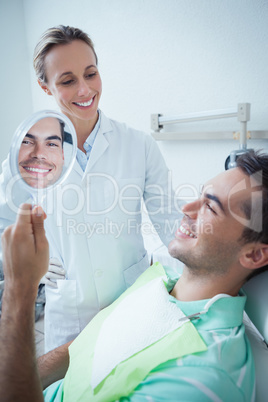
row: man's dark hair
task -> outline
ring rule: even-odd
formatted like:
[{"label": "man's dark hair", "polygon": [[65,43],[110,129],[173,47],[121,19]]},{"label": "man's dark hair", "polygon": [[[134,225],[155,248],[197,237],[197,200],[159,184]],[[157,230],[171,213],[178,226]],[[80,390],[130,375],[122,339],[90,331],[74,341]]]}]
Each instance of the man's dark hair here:
[{"label": "man's dark hair", "polygon": [[62,120],[58,119],[60,125],[61,137],[62,141],[61,139],[62,146],[63,148],[63,143],[65,140],[65,134],[64,130],[65,124]]},{"label": "man's dark hair", "polygon": [[[246,175],[250,176],[254,175],[254,180],[256,180],[259,185],[262,192],[262,206],[261,204],[262,211],[259,211],[262,217],[262,227],[260,231],[254,231],[253,229],[246,227],[243,232],[240,240],[245,244],[251,242],[258,242],[268,244],[268,154],[263,153],[260,151],[251,150],[238,157],[237,161],[237,167],[241,169]],[[268,265],[254,271],[255,272],[248,277],[250,278],[268,269]],[[244,207],[247,209],[247,206]]]}]

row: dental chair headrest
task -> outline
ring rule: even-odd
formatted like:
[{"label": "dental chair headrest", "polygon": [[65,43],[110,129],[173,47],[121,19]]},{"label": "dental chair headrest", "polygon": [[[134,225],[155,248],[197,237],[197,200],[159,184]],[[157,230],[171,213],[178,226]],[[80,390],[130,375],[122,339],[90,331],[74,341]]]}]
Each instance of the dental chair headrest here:
[{"label": "dental chair headrest", "polygon": [[268,342],[268,271],[266,271],[249,280],[243,287],[244,292],[247,296],[247,300],[245,310],[250,319],[261,334],[264,338],[267,344]]}]

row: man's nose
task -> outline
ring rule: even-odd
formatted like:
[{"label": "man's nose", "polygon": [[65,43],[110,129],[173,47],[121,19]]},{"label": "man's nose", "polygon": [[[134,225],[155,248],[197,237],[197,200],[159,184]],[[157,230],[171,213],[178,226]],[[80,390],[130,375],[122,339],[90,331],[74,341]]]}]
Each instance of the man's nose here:
[{"label": "man's nose", "polygon": [[36,143],[31,153],[31,157],[41,159],[46,159],[47,157],[47,153],[45,147],[43,145]]},{"label": "man's nose", "polygon": [[198,215],[198,212],[200,208],[200,200],[195,200],[195,201],[185,204],[182,208],[182,212],[186,215],[190,217],[192,219],[196,219]]},{"label": "man's nose", "polygon": [[77,95],[80,96],[85,96],[89,94],[90,90],[87,83],[84,79],[81,79],[78,84],[78,90]]}]

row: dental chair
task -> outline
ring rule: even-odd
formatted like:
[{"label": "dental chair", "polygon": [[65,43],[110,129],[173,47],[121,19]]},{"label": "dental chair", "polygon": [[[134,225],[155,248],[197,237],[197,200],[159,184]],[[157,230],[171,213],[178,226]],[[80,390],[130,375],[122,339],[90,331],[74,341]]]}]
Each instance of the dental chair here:
[{"label": "dental chair", "polygon": [[255,363],[256,379],[256,402],[266,402],[268,399],[268,271],[253,278],[242,287],[247,296],[247,300],[245,308],[246,314],[244,320],[247,335],[250,341],[253,353]]}]

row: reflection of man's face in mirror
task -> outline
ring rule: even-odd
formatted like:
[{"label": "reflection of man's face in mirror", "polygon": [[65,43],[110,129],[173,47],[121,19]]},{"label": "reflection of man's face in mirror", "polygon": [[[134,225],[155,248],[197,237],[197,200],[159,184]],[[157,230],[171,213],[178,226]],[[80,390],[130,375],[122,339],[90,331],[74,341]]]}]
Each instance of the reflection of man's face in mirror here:
[{"label": "reflection of man's face in mirror", "polygon": [[20,149],[18,158],[19,170],[23,178],[27,184],[35,188],[44,188],[56,182],[61,175],[64,162],[63,145],[63,127],[60,123],[59,120],[53,117],[47,117],[40,120],[29,129],[22,142]]}]

